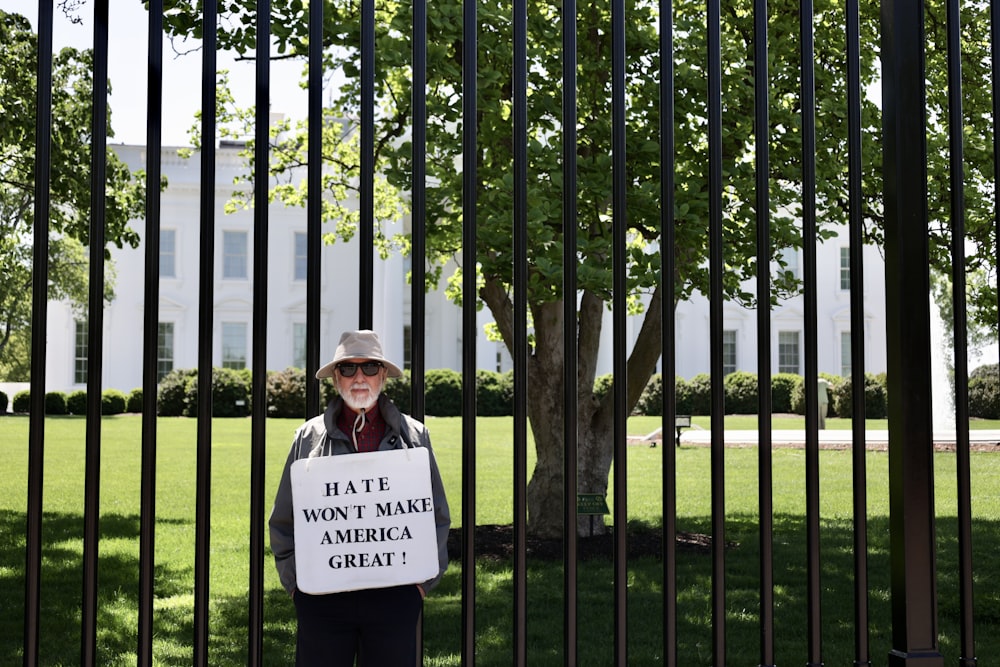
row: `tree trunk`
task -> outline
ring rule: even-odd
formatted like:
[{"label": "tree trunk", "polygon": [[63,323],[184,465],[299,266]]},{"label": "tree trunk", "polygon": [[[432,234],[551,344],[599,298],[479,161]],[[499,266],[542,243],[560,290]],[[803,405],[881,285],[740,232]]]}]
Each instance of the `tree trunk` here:
[{"label": "tree trunk", "polygon": [[[563,302],[548,302],[532,306],[535,346],[528,360],[528,416],[538,457],[527,488],[528,532],[537,537],[559,537],[563,534],[564,468],[564,427],[565,407],[563,385]],[[604,301],[594,293],[584,293],[581,298],[578,327],[577,394],[578,399],[577,458],[578,487],[569,499],[575,503],[575,493],[592,493],[606,496],[614,449],[614,426],[613,393],[599,401],[593,394]],[[627,406],[629,410],[636,404],[660,356],[661,302],[658,290],[653,296],[627,367]],[[505,289],[497,282],[487,280],[481,294],[494,316],[508,349],[512,349],[512,330],[511,305]],[[594,522],[594,531],[597,535],[606,531],[603,517],[598,516]],[[590,529],[589,517],[584,517],[577,525],[579,535]]]}]

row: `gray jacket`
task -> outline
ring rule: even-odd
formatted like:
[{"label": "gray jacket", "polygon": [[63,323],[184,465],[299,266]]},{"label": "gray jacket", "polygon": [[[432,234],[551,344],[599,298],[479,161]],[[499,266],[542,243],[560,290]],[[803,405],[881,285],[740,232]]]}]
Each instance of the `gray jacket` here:
[{"label": "gray jacket", "polygon": [[[269,520],[270,543],[282,586],[291,594],[296,590],[296,571],[294,553],[294,524],[290,473],[291,463],[302,458],[355,453],[355,448],[349,437],[336,427],[337,419],[343,407],[343,400],[338,396],[328,406],[324,414],[308,420],[297,430],[284,467]],[[424,424],[403,413],[385,396],[379,396],[379,411],[386,424],[386,430],[378,450],[400,449],[406,446],[420,446],[429,450],[430,467],[439,559],[439,571],[436,577],[420,585],[426,594],[439,583],[448,565],[447,540],[450,527],[450,513],[438,467],[431,446],[429,434]]]}]

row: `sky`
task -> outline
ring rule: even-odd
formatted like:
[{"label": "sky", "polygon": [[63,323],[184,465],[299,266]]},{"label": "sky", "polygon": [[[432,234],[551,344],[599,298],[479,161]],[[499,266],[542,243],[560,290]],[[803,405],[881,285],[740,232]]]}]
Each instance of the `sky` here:
[{"label": "sky", "polygon": [[[109,21],[109,66],[111,122],[114,135],[108,142],[141,145],[146,143],[147,89],[148,19],[141,0],[112,0]],[[163,62],[163,102],[162,141],[165,146],[190,146],[188,131],[195,122],[195,113],[200,107],[202,58],[200,50],[178,56],[165,38]],[[295,118],[305,118],[307,92],[299,87],[302,62],[271,61],[271,111]],[[54,25],[54,44],[56,49],[66,46],[89,49],[93,43],[93,0],[84,0],[76,12],[82,23],[74,24],[56,6]],[[255,64],[249,61],[238,62],[229,54],[219,52],[217,68],[229,70],[232,90],[239,106],[248,107],[254,104]],[[37,31],[37,2],[33,0],[0,0],[0,9],[25,15]]]}]

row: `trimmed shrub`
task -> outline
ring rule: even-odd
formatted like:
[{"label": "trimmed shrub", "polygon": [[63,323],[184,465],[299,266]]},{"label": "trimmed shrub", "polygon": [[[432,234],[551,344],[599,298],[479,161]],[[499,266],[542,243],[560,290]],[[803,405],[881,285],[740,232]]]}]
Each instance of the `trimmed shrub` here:
[{"label": "trimmed shrub", "polygon": [[157,414],[161,416],[183,416],[186,410],[187,388],[187,383],[190,378],[197,376],[197,369],[173,369],[160,382],[158,386],[157,407]]},{"label": "trimmed shrub", "polygon": [[67,414],[66,396],[64,392],[55,391],[45,393],[45,414],[50,415],[63,415]]},{"label": "trimmed shrub", "polygon": [[[662,374],[658,373],[652,376],[640,396],[635,412],[647,416],[663,416],[663,398],[664,388]],[[676,408],[675,413],[681,415],[691,415],[691,403],[690,388],[686,380],[680,376],[675,376],[674,400]]]},{"label": "trimmed shrub", "polygon": [[9,399],[6,393],[0,390],[0,415],[6,414],[9,404]]},{"label": "trimmed shrub", "polygon": [[[827,417],[846,417],[839,411],[841,406],[837,396],[843,392],[842,385],[846,380],[849,385],[849,379],[827,373],[820,373],[819,377],[829,382],[828,393],[828,406]],[[800,376],[800,382],[793,388],[791,402],[791,412],[804,416],[806,403],[805,388],[805,379]],[[879,418],[871,415],[867,415],[871,418]],[[849,394],[846,400],[850,401]]]},{"label": "trimmed shrub", "polygon": [[595,379],[593,395],[598,402],[613,390],[613,374],[609,373],[598,377]]},{"label": "trimmed shrub", "polygon": [[437,369],[427,371],[425,378],[426,389],[425,400],[425,407],[427,415],[442,416],[461,416],[462,404],[462,375],[456,371],[449,369]]},{"label": "trimmed shrub", "polygon": [[676,375],[675,382],[675,394],[676,410],[677,414],[688,415],[692,415],[691,390],[690,384],[682,377]]},{"label": "trimmed shrub", "polygon": [[267,415],[271,417],[304,419],[306,414],[306,393],[305,370],[291,367],[281,371],[269,372],[267,378]]},{"label": "trimmed shrub", "polygon": [[306,413],[306,372],[300,368],[287,368],[282,371],[269,371],[267,375],[267,417],[289,417],[297,419],[305,419]]},{"label": "trimmed shrub", "polygon": [[141,413],[143,409],[143,392],[142,388],[135,388],[128,394],[126,405],[126,411],[130,413]]},{"label": "trimmed shrub", "polygon": [[757,374],[745,371],[737,371],[724,376],[725,408],[727,414],[745,414],[750,415],[757,414],[759,410]]},{"label": "trimmed shrub", "polygon": [[82,415],[86,414],[87,406],[87,392],[84,390],[76,390],[67,395],[67,409],[70,414],[77,415]]},{"label": "trimmed shrub", "polygon": [[[245,378],[246,374],[236,370],[216,367],[212,369],[212,399],[213,417],[245,417],[249,411],[249,400]],[[193,375],[187,379],[184,415],[191,417],[198,417],[198,378],[196,370]]]},{"label": "trimmed shrub", "polygon": [[969,374],[968,392],[969,412],[970,416],[986,419],[1000,419],[1000,371],[997,364],[989,364],[977,368]]},{"label": "trimmed shrub", "polygon": [[850,378],[847,378],[827,373],[819,373],[819,377],[826,380],[828,383],[827,393],[828,403],[827,417],[837,417],[842,416],[838,411],[837,395],[843,391],[842,384],[850,382]]},{"label": "trimmed shrub", "polygon": [[663,387],[662,374],[658,373],[652,375],[643,390],[638,400],[635,410],[638,414],[649,416],[662,416],[663,412]]},{"label": "trimmed shrub", "polygon": [[12,408],[14,413],[27,413],[30,409],[30,390],[21,390],[14,394]]},{"label": "trimmed shrub", "polygon": [[706,373],[702,373],[694,376],[689,380],[687,385],[690,408],[689,414],[703,416],[707,416],[711,414],[711,380],[710,375]]},{"label": "trimmed shrub", "polygon": [[[160,416],[183,416],[196,417],[198,410],[198,373],[196,369],[175,369],[162,379],[159,385],[157,411]],[[239,417],[249,414],[250,406],[247,379],[250,371],[237,371],[232,369],[212,368],[213,417]]]},{"label": "trimmed shrub", "polygon": [[792,397],[797,387],[801,389],[803,378],[799,375],[791,373],[778,373],[773,375],[771,379],[772,401],[772,413],[792,413]]},{"label": "trimmed shrub", "polygon": [[513,414],[513,372],[506,373],[484,370],[478,370],[476,376],[476,390],[477,414],[481,416],[508,416]]},{"label": "trimmed shrub", "polygon": [[402,412],[409,413],[411,408],[411,376],[409,370],[403,370],[403,377],[397,378],[387,379],[382,391]]},{"label": "trimmed shrub", "polygon": [[[245,416],[252,413],[252,396],[253,392],[252,385],[252,370],[248,367],[234,371],[240,379],[244,386],[243,390],[245,394],[245,402],[242,408],[242,414],[233,416]],[[213,387],[213,396],[216,390]]]},{"label": "trimmed shrub", "polygon": [[102,392],[101,403],[102,411],[102,415],[117,415],[125,412],[127,401],[127,397],[122,391],[114,389],[107,389]]},{"label": "trimmed shrub", "polygon": [[[885,388],[874,374],[865,373],[865,419],[883,419],[887,417],[887,398]],[[853,390],[851,378],[839,378],[832,386],[831,407],[837,416],[847,418],[853,418],[853,406],[852,402]]]}]

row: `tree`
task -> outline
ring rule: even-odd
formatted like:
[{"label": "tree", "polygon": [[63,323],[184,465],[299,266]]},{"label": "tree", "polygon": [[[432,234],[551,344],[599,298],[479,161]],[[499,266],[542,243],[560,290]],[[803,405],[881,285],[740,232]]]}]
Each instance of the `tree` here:
[{"label": "tree", "polygon": [[[660,293],[659,63],[656,1],[630,0],[626,25],[627,79],[628,282],[633,309],[646,315],[627,363],[627,406],[635,405],[660,356],[661,310],[698,291],[708,294],[707,43],[703,5],[674,3],[676,182],[675,229],[676,293]],[[528,491],[529,531],[542,536],[561,532],[563,323],[560,3],[535,0],[528,3],[529,151],[529,301],[532,347],[528,362],[529,418],[538,454]],[[578,9],[578,295],[579,491],[606,492],[612,459],[613,395],[593,392],[602,314],[611,296],[611,25],[608,2],[595,2]],[[511,297],[512,145],[512,47],[510,3],[478,2],[477,224],[479,299],[490,309],[508,349],[514,338]],[[757,307],[757,296],[744,287],[757,271],[756,248],[753,15],[748,5],[722,3],[724,289],[726,298]],[[462,2],[445,0],[428,5],[427,196],[429,283],[438,284],[444,263],[460,257],[462,174],[456,169],[462,151]],[[781,250],[802,247],[802,158],[799,3],[782,0],[769,4],[769,176],[772,294],[763,297],[768,304],[801,289],[783,263]],[[844,18],[841,5],[823,0],[814,6],[816,118],[816,215],[821,240],[848,220],[847,72]],[[376,8],[376,161],[385,183],[398,194],[411,191],[410,3],[381,1]],[[359,119],[359,10],[357,1],[327,0],[323,14],[327,71],[341,71],[346,80],[326,111],[326,118]],[[863,192],[861,205],[867,241],[881,241],[881,121],[877,105],[868,98],[862,104]],[[356,149],[337,139],[352,135],[342,131],[326,134],[324,196],[338,202],[360,174]],[[304,2],[276,1],[272,29],[279,58],[305,55],[308,24]],[[305,124],[286,124],[272,131],[272,176],[283,177],[307,163]],[[230,2],[219,31],[220,45],[251,57],[255,35],[253,2]],[[866,90],[877,79],[878,4],[865,0],[861,14],[861,88]],[[170,22],[176,36],[201,37],[197,3],[176,0]],[[253,111],[228,108],[219,121],[235,134],[249,137]],[[287,185],[274,189],[271,196],[300,205],[303,191]]]},{"label": "tree", "polygon": [[[27,19],[21,15],[0,11],[0,108],[0,367],[11,380],[27,380],[28,359],[8,357],[11,353],[23,357],[25,341],[30,340],[33,230],[34,218],[37,39]],[[85,248],[89,238],[90,209],[91,101],[93,58],[91,52],[64,48],[53,58],[52,145],[49,223],[49,300],[67,300],[82,313],[88,304],[88,256]],[[138,234],[128,226],[129,220],[143,217],[144,187],[138,174],[134,174],[108,149],[106,196],[106,236],[108,243],[138,245]],[[113,270],[107,265],[105,299],[113,298]],[[108,137],[112,136],[109,113]]]},{"label": "tree", "polygon": [[[1000,75],[992,70],[990,46],[986,26],[990,25],[990,3],[974,2],[962,7],[961,44],[962,52],[962,141],[963,159],[961,166],[962,202],[966,255],[959,272],[964,273],[967,285],[968,343],[973,350],[996,341],[998,329],[997,254],[993,128],[993,99],[991,87],[983,83]],[[928,121],[932,130],[928,135],[928,200],[931,240],[932,291],[938,312],[944,323],[947,349],[952,349],[954,340],[951,241],[954,192],[949,181],[951,152],[949,145],[947,41],[944,7],[935,2],[928,13],[927,34]],[[953,356],[948,353],[948,366],[952,368]]]}]

